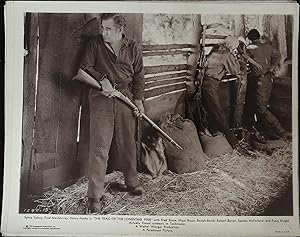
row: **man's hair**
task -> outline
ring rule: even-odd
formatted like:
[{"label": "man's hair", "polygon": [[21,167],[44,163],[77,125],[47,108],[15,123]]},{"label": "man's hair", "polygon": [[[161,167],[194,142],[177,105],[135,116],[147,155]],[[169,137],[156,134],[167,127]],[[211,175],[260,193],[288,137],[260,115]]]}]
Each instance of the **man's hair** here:
[{"label": "man's hair", "polygon": [[249,31],[247,35],[247,38],[253,41],[254,40],[256,40],[260,38],[260,34],[257,29],[253,29]]},{"label": "man's hair", "polygon": [[101,23],[103,19],[104,20],[113,19],[115,24],[116,25],[120,27],[123,27],[125,30],[127,26],[127,22],[126,19],[122,14],[116,13],[105,13],[101,15],[100,19]]}]

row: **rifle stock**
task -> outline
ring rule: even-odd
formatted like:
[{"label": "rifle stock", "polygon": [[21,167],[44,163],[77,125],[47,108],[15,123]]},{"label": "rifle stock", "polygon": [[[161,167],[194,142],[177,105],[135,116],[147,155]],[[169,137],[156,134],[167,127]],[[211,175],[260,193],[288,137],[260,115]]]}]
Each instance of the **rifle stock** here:
[{"label": "rifle stock", "polygon": [[[98,90],[102,90],[101,84],[95,79],[83,70],[81,69],[80,68],[77,74],[73,79],[81,82],[93,88]],[[153,127],[172,144],[176,146],[179,150],[183,150],[184,149],[157,125],[147,116],[143,113],[142,114],[142,118],[146,121]],[[137,106],[127,97],[119,91],[115,89],[114,94],[114,96],[118,98],[125,103],[130,107],[133,109],[137,109],[138,110]]]}]

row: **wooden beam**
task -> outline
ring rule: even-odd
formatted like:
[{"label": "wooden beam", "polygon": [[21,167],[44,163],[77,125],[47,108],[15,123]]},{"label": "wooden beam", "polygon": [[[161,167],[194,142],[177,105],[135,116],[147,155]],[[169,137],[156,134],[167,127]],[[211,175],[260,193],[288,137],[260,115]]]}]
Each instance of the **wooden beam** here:
[{"label": "wooden beam", "polygon": [[[38,22],[38,13],[26,13],[26,22],[25,29],[28,33],[28,36],[26,44],[29,52],[24,59],[23,89],[23,114],[22,121],[23,125],[22,142],[22,164],[21,162],[22,169],[20,193],[21,197],[20,200],[23,202],[28,193],[28,189],[29,173],[31,165],[31,158],[32,150],[33,136],[35,109],[35,96],[37,65],[37,48],[38,40],[37,36]],[[20,203],[22,207],[23,203]]]},{"label": "wooden beam", "polygon": [[165,93],[186,88],[186,84],[185,82],[181,82],[177,84],[168,85],[164,86],[154,87],[153,89],[149,88],[149,89],[145,91],[145,98],[153,97],[158,95],[165,94]]},{"label": "wooden beam", "polygon": [[143,52],[143,55],[144,57],[151,56],[168,55],[176,55],[180,54],[188,56],[193,53],[195,53],[189,50],[173,50],[171,51],[167,50],[165,51],[155,51]]},{"label": "wooden beam", "polygon": [[57,135],[57,154],[56,166],[59,166],[70,160],[76,160],[77,146],[77,141],[78,119],[81,97],[81,84],[77,82],[72,81],[72,79],[77,73],[84,49],[83,45],[78,43],[76,39],[67,36],[71,35],[73,30],[84,21],[84,14],[62,14],[62,20],[63,24],[61,24],[62,38],[59,47],[61,54],[60,64],[59,70],[61,75],[59,107]]},{"label": "wooden beam", "polygon": [[207,34],[205,35],[206,39],[224,39],[228,36],[224,35],[217,35],[211,34]]},{"label": "wooden beam", "polygon": [[195,48],[195,46],[191,44],[169,44],[165,45],[143,45],[143,51],[147,51],[160,50],[179,49],[188,48]]},{"label": "wooden beam", "polygon": [[189,68],[189,66],[185,64],[181,64],[177,65],[166,65],[150,66],[146,66],[145,69],[145,74],[154,74],[164,72],[179,71],[184,70],[188,70]]},{"label": "wooden beam", "polygon": [[187,78],[185,77],[179,77],[177,78],[165,79],[157,81],[146,81],[145,88],[145,89],[149,89],[149,88],[158,86],[171,84],[183,82],[187,80]]},{"label": "wooden beam", "polygon": [[59,105],[61,75],[59,72],[62,58],[60,44],[61,44],[63,32],[61,31],[62,17],[63,14],[47,14],[41,13],[39,16],[39,61],[37,97],[36,114],[35,135],[34,146],[40,154],[41,152],[52,153],[56,152],[57,133]]},{"label": "wooden beam", "polygon": [[145,78],[146,82],[149,81],[157,81],[163,79],[169,79],[178,77],[189,76],[187,72],[185,71],[186,72],[181,72],[177,73],[167,74],[156,76],[147,77]]}]

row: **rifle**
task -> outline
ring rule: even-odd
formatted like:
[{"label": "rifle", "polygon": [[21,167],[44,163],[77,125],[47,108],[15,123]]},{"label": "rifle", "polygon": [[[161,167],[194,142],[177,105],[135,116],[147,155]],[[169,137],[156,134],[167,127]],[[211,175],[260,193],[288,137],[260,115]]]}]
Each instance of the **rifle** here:
[{"label": "rifle", "polygon": [[195,83],[197,87],[199,93],[201,94],[201,88],[203,80],[205,73],[205,64],[206,60],[205,49],[205,37],[207,26],[206,24],[203,25],[202,36],[202,40],[200,50],[200,55],[197,66],[197,70]]},{"label": "rifle", "polygon": [[199,59],[197,64],[197,68],[195,77],[195,81],[196,91],[193,97],[193,99],[195,102],[196,108],[195,113],[196,111],[195,121],[194,121],[196,126],[197,126],[198,131],[204,132],[206,130],[207,126],[207,112],[203,106],[202,101],[201,89],[203,81],[205,74],[206,65],[205,44],[205,37],[207,26],[206,24],[203,25],[202,36],[202,41],[200,47],[200,54]]},{"label": "rifle", "polygon": [[[98,90],[102,90],[101,82],[99,82],[83,70],[81,69],[80,68],[77,74],[73,79],[73,80],[77,80],[84,83],[93,88]],[[146,121],[153,127],[168,141],[175,146],[180,150],[184,149],[174,140],[157,125],[148,117],[143,113],[141,113],[142,118]],[[116,97],[122,101],[134,110],[138,110],[137,106],[127,97],[119,91],[115,89],[113,90],[114,97]],[[105,82],[106,84],[108,80],[108,79],[103,79],[106,80]]]}]

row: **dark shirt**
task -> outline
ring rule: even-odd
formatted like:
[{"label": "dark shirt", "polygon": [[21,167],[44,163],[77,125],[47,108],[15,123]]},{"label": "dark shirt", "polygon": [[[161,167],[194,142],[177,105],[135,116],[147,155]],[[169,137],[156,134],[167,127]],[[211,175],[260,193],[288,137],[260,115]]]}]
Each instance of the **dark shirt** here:
[{"label": "dark shirt", "polygon": [[236,56],[231,53],[226,49],[213,49],[213,51],[208,55],[206,65],[206,76],[208,76],[216,79],[221,80],[225,73],[227,72],[234,75],[238,76],[240,73],[240,67],[239,62]]},{"label": "dark shirt", "polygon": [[140,100],[144,98],[144,83],[145,85],[142,52],[141,48],[134,40],[130,40],[125,37],[122,38],[123,44],[117,56],[111,49],[106,46],[101,34],[99,36],[92,38],[89,42],[85,54],[81,63],[81,68],[91,74],[95,79],[99,81],[105,76],[116,86],[121,85],[126,86],[130,84],[134,99]]},{"label": "dark shirt", "polygon": [[255,67],[251,66],[251,70],[255,76],[256,75],[264,74],[270,71],[271,68],[280,65],[281,55],[270,43],[266,42],[262,42],[259,40],[255,40],[252,44],[258,47],[251,49],[247,49],[250,53],[250,57],[252,58],[258,63],[262,66],[262,70],[258,71]]}]

